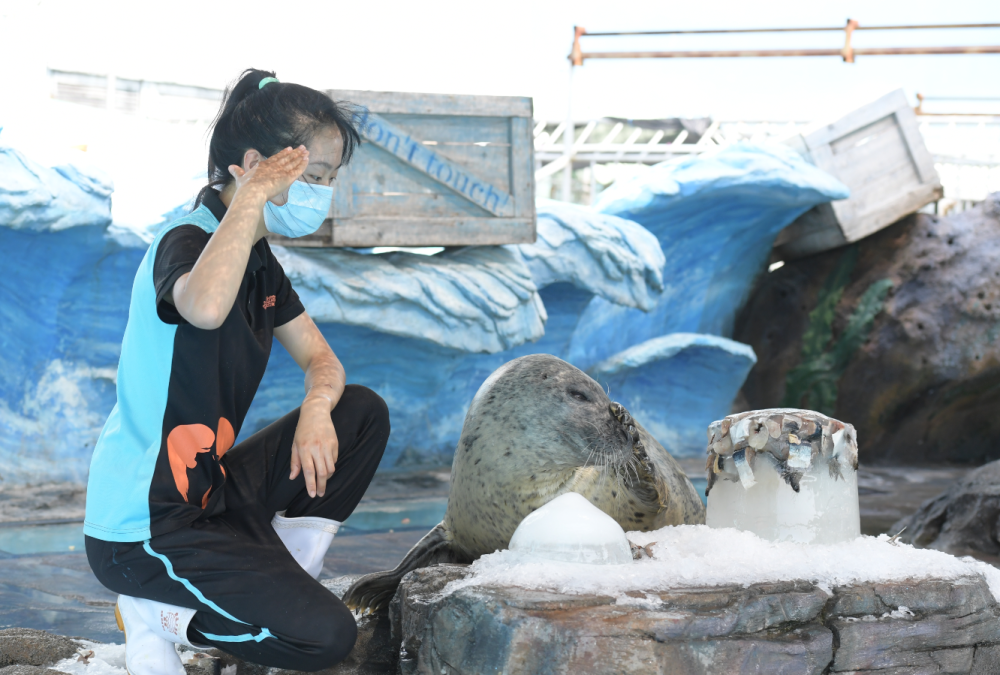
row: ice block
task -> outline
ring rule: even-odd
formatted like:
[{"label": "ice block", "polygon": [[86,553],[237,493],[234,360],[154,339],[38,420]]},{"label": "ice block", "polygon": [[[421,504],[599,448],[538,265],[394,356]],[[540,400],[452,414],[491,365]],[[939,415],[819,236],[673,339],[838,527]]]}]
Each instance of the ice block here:
[{"label": "ice block", "polygon": [[733,528],[752,532],[766,540],[826,544],[850,540],[861,535],[857,485],[858,452],[855,427],[812,411],[793,409],[767,409],[736,414],[712,423],[708,429],[708,475],[706,525],[717,528]]},{"label": "ice block", "polygon": [[508,549],[551,560],[593,564],[629,564],[633,559],[630,546],[624,531],[617,522],[581,495],[569,491],[557,497],[524,518],[511,537]]}]

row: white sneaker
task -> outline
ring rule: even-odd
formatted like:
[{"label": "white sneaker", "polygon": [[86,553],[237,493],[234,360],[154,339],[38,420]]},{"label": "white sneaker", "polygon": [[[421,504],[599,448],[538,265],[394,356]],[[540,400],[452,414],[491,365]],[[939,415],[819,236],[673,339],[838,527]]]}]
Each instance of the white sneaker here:
[{"label": "white sneaker", "polygon": [[174,645],[181,644],[193,647],[187,639],[188,626],[196,610],[185,608],[119,594],[115,612],[118,628],[124,632],[126,643],[126,665],[129,675],[185,675],[185,670]]},{"label": "white sneaker", "polygon": [[275,514],[271,524],[281,540],[295,559],[314,579],[318,578],[323,566],[323,560],[341,523],[333,520],[316,517],[287,518],[280,514]]}]

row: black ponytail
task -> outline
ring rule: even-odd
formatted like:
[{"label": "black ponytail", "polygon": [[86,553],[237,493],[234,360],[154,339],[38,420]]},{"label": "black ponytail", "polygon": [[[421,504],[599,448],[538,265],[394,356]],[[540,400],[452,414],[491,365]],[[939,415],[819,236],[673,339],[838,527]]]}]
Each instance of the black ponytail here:
[{"label": "black ponytail", "polygon": [[244,155],[251,147],[267,158],[287,147],[296,147],[310,142],[315,132],[324,127],[335,125],[343,137],[342,166],[348,163],[361,140],[353,121],[354,116],[349,104],[336,103],[323,93],[302,85],[273,81],[260,88],[261,80],[276,77],[273,72],[248,68],[226,91],[220,110],[212,124],[207,173],[209,182],[200,192],[196,201],[196,207],[201,203],[210,190],[222,188],[233,180],[228,170],[229,165],[242,165]]}]

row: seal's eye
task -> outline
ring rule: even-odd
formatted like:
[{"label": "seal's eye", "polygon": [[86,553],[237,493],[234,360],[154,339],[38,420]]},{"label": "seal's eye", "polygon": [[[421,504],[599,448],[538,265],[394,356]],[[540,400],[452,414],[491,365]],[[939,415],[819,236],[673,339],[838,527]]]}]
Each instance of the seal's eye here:
[{"label": "seal's eye", "polygon": [[569,393],[572,397],[580,401],[585,401],[583,402],[589,401],[588,397],[580,391],[571,390]]}]

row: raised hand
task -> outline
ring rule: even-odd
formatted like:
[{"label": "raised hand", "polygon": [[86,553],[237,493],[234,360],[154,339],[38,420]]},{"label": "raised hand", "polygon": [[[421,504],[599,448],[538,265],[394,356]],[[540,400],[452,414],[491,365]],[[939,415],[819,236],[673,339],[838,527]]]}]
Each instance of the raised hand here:
[{"label": "raised hand", "polygon": [[308,165],[309,152],[303,144],[296,148],[286,148],[274,155],[259,162],[246,171],[236,165],[231,165],[228,170],[235,179],[238,193],[250,190],[258,193],[265,199],[271,199],[285,193],[294,181],[300,177]]}]

